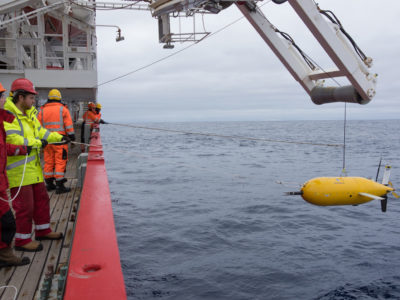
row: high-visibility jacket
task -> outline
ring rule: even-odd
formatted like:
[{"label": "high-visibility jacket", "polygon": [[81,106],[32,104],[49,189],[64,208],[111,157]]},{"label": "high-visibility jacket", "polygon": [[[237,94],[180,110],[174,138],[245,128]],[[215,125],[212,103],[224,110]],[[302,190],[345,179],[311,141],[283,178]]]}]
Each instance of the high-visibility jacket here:
[{"label": "high-visibility jacket", "polygon": [[90,110],[89,110],[85,112],[83,116],[83,120],[85,123],[86,124],[90,124],[92,129],[95,123],[99,123],[100,119],[98,115],[94,112]]},{"label": "high-visibility jacket", "polygon": [[[24,115],[14,104],[11,97],[8,97],[4,106],[4,108],[14,114],[15,118],[13,122],[11,123],[4,122],[4,127],[7,135],[6,142],[10,144],[19,145],[32,146],[33,148],[30,154],[27,158],[26,168],[22,186],[43,182],[43,174],[40,162],[40,155],[41,139],[43,139],[50,143],[59,142],[62,140],[62,135],[55,132],[51,132],[42,127],[36,116],[37,111],[35,107],[25,111]],[[7,156],[7,174],[9,181],[10,188],[17,187],[20,185],[23,173],[25,161],[25,156],[19,155],[15,156]]]},{"label": "high-visibility jacket", "polygon": [[[15,117],[9,112],[0,108],[0,193],[8,188],[8,181],[6,169],[7,163],[7,156],[24,155],[28,152],[26,146],[6,144],[6,134],[4,128],[3,122],[9,122],[9,123],[13,121]],[[1,216],[2,206],[6,205],[7,211],[9,208],[9,204],[5,202],[0,200],[0,214]],[[1,196],[0,197],[5,198]]]},{"label": "high-visibility jacket", "polygon": [[63,135],[74,135],[74,129],[72,120],[68,108],[63,104],[58,101],[51,101],[51,100],[42,106],[38,114],[38,119],[43,126],[48,130],[52,132],[56,132]]}]

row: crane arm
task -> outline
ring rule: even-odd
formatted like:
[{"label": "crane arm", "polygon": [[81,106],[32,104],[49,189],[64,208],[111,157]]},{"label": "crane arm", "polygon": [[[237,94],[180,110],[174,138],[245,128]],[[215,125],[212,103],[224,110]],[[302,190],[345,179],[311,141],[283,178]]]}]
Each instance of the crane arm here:
[{"label": "crane arm", "polygon": [[[255,2],[235,2],[238,8],[292,75],[300,84],[310,96],[312,100],[315,104],[322,104],[334,102],[350,102],[362,104],[368,103],[375,96],[376,74],[372,73],[369,69],[373,60],[366,57],[362,61],[356,51],[350,44],[345,35],[340,28],[341,24],[330,23],[322,16],[321,12],[315,3],[311,0],[287,0],[304,23],[309,29],[336,66],[333,70],[327,71],[319,69],[306,63],[303,58],[299,53],[298,48],[291,39],[282,39],[281,32],[270,23],[257,6]],[[321,79],[331,78],[334,79],[338,77],[346,77],[351,85],[336,87],[325,87],[321,85]]]}]

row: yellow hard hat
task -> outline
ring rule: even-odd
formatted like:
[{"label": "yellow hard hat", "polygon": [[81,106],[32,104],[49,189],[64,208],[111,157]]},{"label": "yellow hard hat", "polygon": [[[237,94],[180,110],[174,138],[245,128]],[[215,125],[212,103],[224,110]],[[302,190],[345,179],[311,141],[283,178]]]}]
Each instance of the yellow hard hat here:
[{"label": "yellow hard hat", "polygon": [[102,107],[103,106],[99,103],[97,103],[96,106],[96,108],[101,109]]},{"label": "yellow hard hat", "polygon": [[60,91],[56,89],[52,89],[49,93],[48,95],[48,99],[51,100],[57,100],[61,101],[61,95]]}]

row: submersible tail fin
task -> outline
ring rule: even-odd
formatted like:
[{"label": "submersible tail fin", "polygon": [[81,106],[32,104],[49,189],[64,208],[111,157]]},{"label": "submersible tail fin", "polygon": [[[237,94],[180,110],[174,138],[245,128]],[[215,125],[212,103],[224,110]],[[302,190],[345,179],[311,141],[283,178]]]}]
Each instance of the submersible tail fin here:
[{"label": "submersible tail fin", "polygon": [[[389,183],[389,179],[390,177],[391,167],[387,165],[386,164],[383,176],[382,183],[384,185],[388,185]],[[386,212],[387,208],[387,195],[385,195],[383,200],[381,200],[381,210],[382,212]]]}]

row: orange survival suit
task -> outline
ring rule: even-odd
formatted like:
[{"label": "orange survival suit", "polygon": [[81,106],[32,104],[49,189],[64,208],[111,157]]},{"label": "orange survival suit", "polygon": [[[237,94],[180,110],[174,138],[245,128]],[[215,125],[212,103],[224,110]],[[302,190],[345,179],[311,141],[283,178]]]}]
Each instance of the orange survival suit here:
[{"label": "orange survival suit", "polygon": [[[42,106],[38,114],[38,118],[42,125],[48,130],[52,132],[56,132],[63,135],[67,135],[71,140],[75,141],[75,134],[72,120],[67,106],[61,103],[61,93],[57,90],[53,90],[49,92],[48,102]],[[65,177],[66,166],[68,157],[68,147],[67,143],[56,143],[58,144],[49,145],[44,148],[44,176],[48,190],[56,189],[56,193],[62,193],[70,190],[63,186],[63,183],[67,181]],[[55,178],[57,187],[53,182]]]},{"label": "orange survival suit", "polygon": [[[84,134],[84,130],[85,124],[90,124],[91,130],[92,132],[94,125],[94,124],[98,124],[100,121],[100,119],[97,114],[95,110],[96,106],[93,102],[89,102],[88,105],[88,109],[83,115],[83,122],[81,128],[81,142],[84,143],[85,141]],[[82,152],[85,146],[81,146]]]}]

